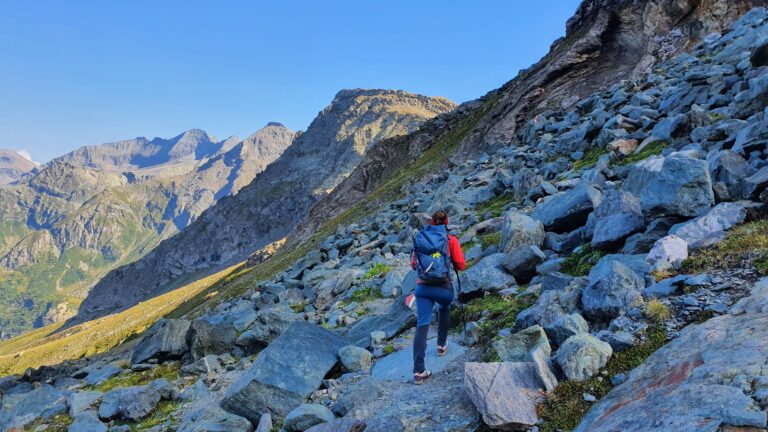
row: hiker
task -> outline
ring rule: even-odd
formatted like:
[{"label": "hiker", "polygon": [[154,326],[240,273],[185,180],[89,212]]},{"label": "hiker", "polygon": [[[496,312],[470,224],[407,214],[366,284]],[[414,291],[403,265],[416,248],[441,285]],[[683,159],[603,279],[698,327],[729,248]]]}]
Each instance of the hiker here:
[{"label": "hiker", "polygon": [[454,298],[451,264],[455,270],[466,270],[465,259],[458,240],[455,236],[448,234],[448,216],[444,210],[438,210],[432,215],[431,224],[423,228],[414,238],[414,248],[411,262],[413,270],[417,270],[419,278],[415,292],[415,298],[417,309],[417,325],[413,348],[414,364],[414,383],[419,384],[431,376],[431,372],[425,369],[425,355],[428,333],[433,311],[434,304],[438,303],[438,328],[437,349],[439,357],[447,353],[447,336],[450,323],[450,306]]}]

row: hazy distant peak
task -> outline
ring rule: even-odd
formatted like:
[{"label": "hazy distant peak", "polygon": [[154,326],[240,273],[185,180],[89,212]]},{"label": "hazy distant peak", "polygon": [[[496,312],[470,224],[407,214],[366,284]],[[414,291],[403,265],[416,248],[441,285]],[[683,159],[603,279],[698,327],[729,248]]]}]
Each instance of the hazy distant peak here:
[{"label": "hazy distant peak", "polygon": [[4,149],[0,149],[0,185],[5,185],[17,182],[40,166],[32,160],[28,152]]},{"label": "hazy distant peak", "polygon": [[266,126],[264,127],[277,127],[284,128],[288,129],[282,124],[283,123],[271,121],[273,122],[268,122]]}]

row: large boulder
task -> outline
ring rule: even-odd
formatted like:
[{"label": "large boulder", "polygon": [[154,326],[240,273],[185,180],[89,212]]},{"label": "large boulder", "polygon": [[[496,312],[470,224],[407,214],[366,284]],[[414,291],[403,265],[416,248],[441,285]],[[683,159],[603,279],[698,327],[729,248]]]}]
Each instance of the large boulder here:
[{"label": "large boulder", "polygon": [[576,381],[584,381],[590,378],[599,372],[607,363],[613,352],[610,344],[606,343],[587,333],[581,333],[571,337],[564,342],[556,352],[553,359],[556,364],[560,367],[564,374],[569,380]]},{"label": "large boulder", "polygon": [[752,175],[744,179],[743,197],[747,199],[757,200],[768,187],[768,166],[765,166]]},{"label": "large boulder", "polygon": [[653,247],[647,255],[646,260],[653,271],[664,271],[674,269],[678,269],[682,263],[688,256],[688,245],[685,240],[675,235],[668,235],[656,241]]},{"label": "large boulder", "polygon": [[586,223],[588,216],[600,203],[602,199],[602,193],[592,185],[581,184],[566,192],[560,192],[548,198],[543,202],[538,204],[531,215],[535,219],[541,221],[546,230],[559,233],[568,232],[580,227]]},{"label": "large boulder", "polygon": [[179,359],[185,355],[189,350],[187,335],[190,328],[190,322],[182,319],[161,319],[145,332],[141,340],[133,350],[131,358],[131,364],[144,363],[151,359],[155,359],[159,361],[165,361],[173,359]]},{"label": "large boulder", "polygon": [[512,210],[505,213],[501,229],[502,234],[499,249],[502,252],[509,252],[520,246],[528,245],[541,247],[544,241],[545,235],[544,227],[541,222],[515,210]]},{"label": "large boulder", "polygon": [[301,321],[296,321],[279,337],[260,353],[258,357],[242,376],[226,390],[221,406],[228,411],[247,418],[254,423],[258,422],[262,414],[270,413],[283,417],[289,413],[291,409],[303,403],[308,396],[320,386],[327,373],[338,363],[338,351],[343,347],[349,345],[348,341],[332,332],[321,327]]},{"label": "large boulder", "polygon": [[290,307],[283,303],[279,303],[275,305],[261,309],[256,314],[255,319],[250,328],[241,334],[235,341],[236,345],[251,348],[264,347],[281,335],[292,323],[301,318]]},{"label": "large boulder", "polygon": [[642,230],[645,226],[645,222],[638,197],[630,193],[612,190],[604,194],[604,198],[594,212],[595,222],[594,231],[591,243],[594,248],[606,250],[618,248],[622,246],[627,237]]},{"label": "large boulder", "polygon": [[188,336],[190,343],[192,355],[195,360],[199,360],[207,355],[212,354],[218,355],[229,351],[233,348],[238,335],[231,324],[225,321],[219,322],[211,322],[204,318],[200,318],[192,322]]},{"label": "large boulder", "polygon": [[720,242],[725,236],[725,232],[734,226],[743,222],[747,216],[747,210],[755,205],[749,202],[727,202],[719,204],[710,210],[707,214],[686,222],[675,225],[670,229],[669,233],[677,236],[683,239],[687,244],[689,250],[705,247]]},{"label": "large boulder", "polygon": [[683,156],[672,156],[664,159],[661,169],[640,192],[640,203],[645,215],[657,216],[670,215],[686,217],[698,216],[707,211],[714,203],[714,197],[710,173],[706,161]]},{"label": "large boulder", "polygon": [[575,278],[568,283],[565,287],[561,289],[542,291],[539,297],[531,307],[520,312],[516,318],[516,324],[518,327],[525,328],[538,324],[545,328],[555,322],[562,317],[578,311],[584,285],[584,278]]},{"label": "large boulder", "polygon": [[13,428],[21,428],[38,418],[48,418],[60,414],[65,413],[67,409],[67,400],[69,392],[59,390],[48,384],[42,384],[37,388],[13,399],[9,396],[5,396],[0,399],[0,430],[10,430]]},{"label": "large boulder", "polygon": [[334,413],[324,406],[319,404],[306,404],[298,407],[291,411],[286,417],[283,424],[283,429],[287,432],[303,432],[318,424],[326,423],[335,419]]},{"label": "large boulder", "polygon": [[579,334],[589,332],[589,326],[585,319],[578,313],[570,313],[572,314],[562,316],[545,328],[545,331],[556,347],[561,346],[569,337]]},{"label": "large boulder", "polygon": [[516,248],[509,252],[502,262],[502,267],[513,276],[518,283],[528,283],[537,274],[537,266],[546,260],[546,256],[537,246],[527,245],[523,245]]},{"label": "large boulder", "polygon": [[538,423],[537,407],[544,397],[544,387],[532,363],[528,362],[522,363],[484,363],[466,362],[465,367],[465,373],[464,377],[465,389],[475,406],[481,414],[485,423],[493,429],[510,430],[527,430]]},{"label": "large boulder", "polygon": [[589,273],[589,284],[584,290],[581,297],[582,308],[585,314],[593,319],[606,321],[627,312],[631,308],[642,304],[642,291],[645,286],[643,278],[618,260],[600,261]]},{"label": "large boulder", "polygon": [[102,393],[94,391],[77,391],[70,394],[67,401],[68,411],[70,417],[74,418],[81,413],[92,409],[102,398]]},{"label": "large boulder", "polygon": [[508,255],[501,253],[495,253],[484,258],[480,261],[461,274],[461,295],[479,295],[483,292],[495,292],[517,285],[515,278],[504,269],[503,264]]},{"label": "large boulder", "polygon": [[89,411],[83,412],[73,417],[73,422],[68,427],[67,432],[106,432],[107,428],[105,424],[100,421],[97,415],[92,412]]},{"label": "large boulder", "polygon": [[535,325],[518,332],[499,339],[493,342],[493,346],[502,362],[523,362],[532,361],[531,356],[532,351],[539,349],[547,356],[551,354],[551,348],[547,336],[542,327],[538,325]]},{"label": "large boulder", "polygon": [[206,404],[199,408],[191,410],[184,416],[177,432],[249,432],[253,431],[253,427],[250,421],[242,417],[230,413],[215,405]]},{"label": "large boulder", "polygon": [[117,418],[134,421],[140,420],[150,414],[161,400],[161,396],[159,392],[151,386],[134,386],[114,389],[104,394],[98,412],[100,418],[104,420],[109,420]]},{"label": "large boulder", "polygon": [[728,201],[742,196],[743,186],[744,179],[752,174],[753,170],[747,161],[742,158],[739,154],[731,150],[722,150],[710,152],[707,157],[708,166],[713,183],[713,189],[719,201]]},{"label": "large boulder", "polygon": [[354,372],[370,370],[372,363],[372,354],[366,349],[355,346],[346,346],[339,350],[338,355],[342,364],[346,370]]},{"label": "large boulder", "polygon": [[408,308],[405,304],[406,294],[395,300],[387,312],[383,314],[365,317],[359,320],[347,329],[344,335],[353,345],[364,348],[369,348],[371,345],[371,333],[377,331],[381,331],[387,339],[394,337],[406,330],[416,325],[416,317],[414,311]]}]

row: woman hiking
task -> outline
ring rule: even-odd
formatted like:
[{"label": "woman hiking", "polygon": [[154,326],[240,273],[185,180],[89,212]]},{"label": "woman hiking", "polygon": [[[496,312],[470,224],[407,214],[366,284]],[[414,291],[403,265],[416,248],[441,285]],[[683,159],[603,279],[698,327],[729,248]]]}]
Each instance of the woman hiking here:
[{"label": "woman hiking", "polygon": [[444,210],[438,210],[432,215],[431,224],[423,228],[414,238],[414,249],[411,262],[413,270],[417,270],[419,276],[415,293],[415,299],[417,307],[417,325],[413,348],[414,372],[414,384],[420,384],[432,374],[425,367],[425,355],[428,333],[433,311],[434,304],[438,303],[438,328],[437,349],[439,357],[447,353],[447,336],[450,324],[450,306],[454,298],[451,273],[451,266],[457,270],[466,270],[465,259],[458,240],[455,236],[448,234],[448,216]]}]

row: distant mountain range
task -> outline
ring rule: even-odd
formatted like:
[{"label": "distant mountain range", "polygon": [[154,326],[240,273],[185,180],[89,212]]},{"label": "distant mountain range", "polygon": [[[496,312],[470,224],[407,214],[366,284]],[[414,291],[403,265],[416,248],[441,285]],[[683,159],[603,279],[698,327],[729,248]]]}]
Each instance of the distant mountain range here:
[{"label": "distant mountain range", "polygon": [[32,174],[38,168],[38,164],[32,161],[28,156],[16,151],[0,149],[0,185],[7,185],[15,183]]}]

